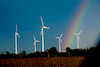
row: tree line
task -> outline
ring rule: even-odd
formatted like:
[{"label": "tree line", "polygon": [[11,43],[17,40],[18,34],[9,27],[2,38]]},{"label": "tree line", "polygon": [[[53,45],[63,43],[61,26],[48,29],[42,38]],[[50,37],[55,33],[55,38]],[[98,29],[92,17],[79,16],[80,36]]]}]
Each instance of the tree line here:
[{"label": "tree line", "polygon": [[75,56],[94,56],[97,49],[95,48],[97,47],[92,47],[89,49],[71,49],[68,47],[66,48],[66,52],[61,52],[59,53],[56,48],[57,47],[50,47],[52,48],[48,49],[44,52],[36,52],[28,54],[27,55],[26,51],[23,51],[19,54],[17,54],[9,53],[7,50],[5,55],[4,52],[1,52],[0,56],[1,60],[3,58],[25,58],[38,57],[56,57],[63,56],[61,57]]}]

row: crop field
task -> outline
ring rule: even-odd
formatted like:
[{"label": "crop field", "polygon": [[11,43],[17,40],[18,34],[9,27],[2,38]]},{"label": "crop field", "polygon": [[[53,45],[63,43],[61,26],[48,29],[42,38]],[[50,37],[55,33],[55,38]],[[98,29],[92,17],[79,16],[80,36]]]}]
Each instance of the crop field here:
[{"label": "crop field", "polygon": [[18,58],[4,59],[0,59],[0,67],[81,67],[81,65],[84,61],[86,58],[87,57],[81,56],[73,56],[71,57],[43,57],[39,58],[41,57],[37,58]]}]

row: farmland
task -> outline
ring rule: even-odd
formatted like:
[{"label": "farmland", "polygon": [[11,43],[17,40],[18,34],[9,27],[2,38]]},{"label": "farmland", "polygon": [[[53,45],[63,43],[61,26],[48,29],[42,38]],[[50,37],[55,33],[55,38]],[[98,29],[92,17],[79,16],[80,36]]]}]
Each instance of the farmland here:
[{"label": "farmland", "polygon": [[83,56],[72,56],[70,57],[45,57],[31,58],[18,58],[4,59],[0,59],[0,67],[81,67],[81,64],[85,62],[83,61],[87,58]]}]

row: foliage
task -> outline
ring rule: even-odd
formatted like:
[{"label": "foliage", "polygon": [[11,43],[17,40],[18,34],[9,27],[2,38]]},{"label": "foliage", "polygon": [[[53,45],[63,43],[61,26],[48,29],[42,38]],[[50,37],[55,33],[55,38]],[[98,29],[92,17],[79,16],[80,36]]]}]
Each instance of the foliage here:
[{"label": "foliage", "polygon": [[67,47],[66,49],[66,53],[68,51],[70,51],[70,47]]},{"label": "foliage", "polygon": [[9,53],[10,52],[6,51],[6,54],[9,55]]},{"label": "foliage", "polygon": [[66,52],[62,52],[60,53],[56,51],[58,50],[54,47],[51,47],[51,48],[44,52],[38,52],[27,54],[26,55],[26,51],[22,51],[20,54],[16,54],[10,53],[7,51],[6,50],[6,54],[3,54],[3,51],[0,55],[0,58],[26,58],[31,57],[29,58],[34,57],[55,57],[58,56],[56,57],[63,56],[61,57],[72,56],[95,56],[95,53],[96,55],[98,50],[96,49],[98,48],[92,47],[89,49],[71,49],[68,47],[66,48]]},{"label": "foliage", "polygon": [[57,51],[55,47],[51,47],[48,51],[47,49],[48,53],[48,55],[49,53],[51,57],[52,55],[52,57],[56,55],[57,53]]},{"label": "foliage", "polygon": [[23,52],[19,53],[25,55],[26,53],[26,51],[21,51]]}]

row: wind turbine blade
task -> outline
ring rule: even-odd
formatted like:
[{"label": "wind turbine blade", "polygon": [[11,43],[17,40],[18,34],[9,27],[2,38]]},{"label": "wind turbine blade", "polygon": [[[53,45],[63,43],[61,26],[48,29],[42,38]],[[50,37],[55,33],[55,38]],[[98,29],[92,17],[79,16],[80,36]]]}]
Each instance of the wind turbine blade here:
[{"label": "wind turbine blade", "polygon": [[19,33],[18,36],[20,39]]},{"label": "wind turbine blade", "polygon": [[34,40],[33,47],[36,43]]},{"label": "wind turbine blade", "polygon": [[58,39],[60,38],[58,37],[54,37]]},{"label": "wind turbine blade", "polygon": [[45,26],[42,28],[49,29],[51,29],[49,27],[45,27]]},{"label": "wind turbine blade", "polygon": [[78,40],[80,43],[80,36]]},{"label": "wind turbine blade", "polygon": [[78,34],[74,33],[72,34],[76,35]]},{"label": "wind turbine blade", "polygon": [[17,23],[16,25],[16,33],[17,31]]},{"label": "wind turbine blade", "polygon": [[19,38],[20,37],[18,33],[16,31],[16,36],[17,34]]},{"label": "wind turbine blade", "polygon": [[82,33],[82,29],[79,33],[79,35]]},{"label": "wind turbine blade", "polygon": [[43,29],[42,27],[40,35],[41,34],[42,36]]},{"label": "wind turbine blade", "polygon": [[41,42],[38,40],[36,40],[36,42]]},{"label": "wind turbine blade", "polygon": [[42,26],[44,26],[43,20],[42,17],[40,17],[41,19]]},{"label": "wind turbine blade", "polygon": [[63,32],[60,37],[61,38],[63,34]]},{"label": "wind turbine blade", "polygon": [[35,37],[36,36],[33,36],[34,40],[36,40]]},{"label": "wind turbine blade", "polygon": [[61,38],[60,40],[61,44],[63,44]]}]

